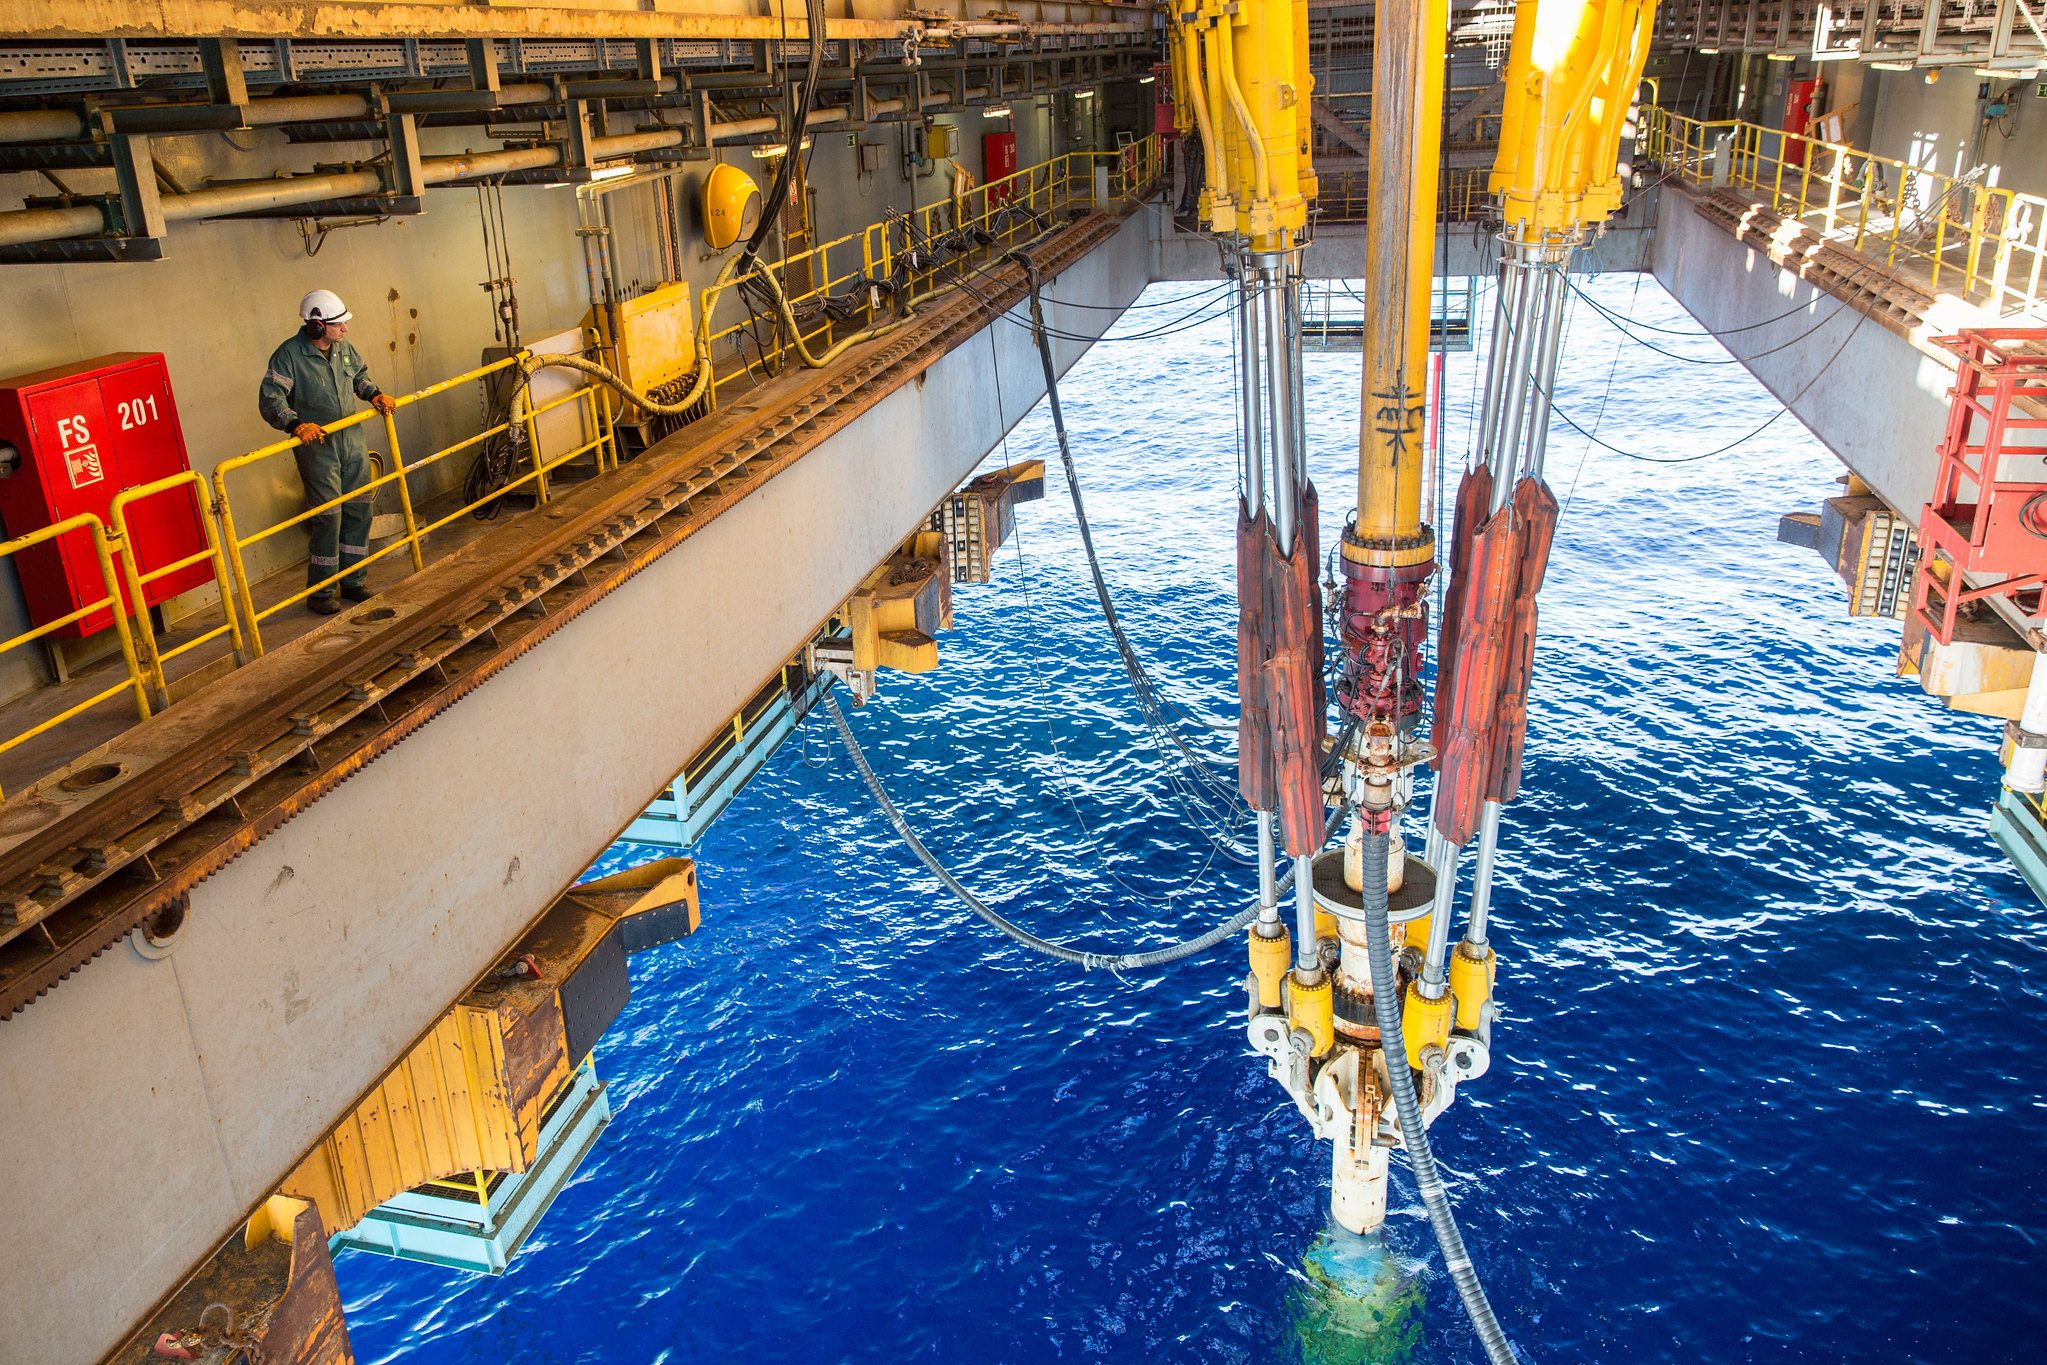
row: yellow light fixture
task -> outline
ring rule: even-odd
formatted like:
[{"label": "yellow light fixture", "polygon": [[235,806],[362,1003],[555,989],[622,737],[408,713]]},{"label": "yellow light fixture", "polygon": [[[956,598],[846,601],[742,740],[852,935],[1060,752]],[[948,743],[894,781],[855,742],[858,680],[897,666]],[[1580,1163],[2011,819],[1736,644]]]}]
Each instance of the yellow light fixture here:
[{"label": "yellow light fixture", "polygon": [[1774,62],[1780,62],[1789,63],[1796,59],[1793,54],[1786,54],[1773,52],[1765,54],[1767,60]]},{"label": "yellow light fixture", "polygon": [[[771,159],[786,155],[788,150],[787,143],[774,143],[750,147],[750,154],[756,159]],[[811,139],[805,136],[799,144],[799,150],[807,151],[811,145]]]},{"label": "yellow light fixture", "polygon": [[757,224],[760,211],[759,186],[749,174],[732,165],[719,162],[705,179],[702,190],[702,210],[706,243],[714,250],[722,250],[732,245]]},{"label": "yellow light fixture", "polygon": [[1908,62],[1882,61],[1873,61],[1869,63],[1871,69],[1889,72],[1907,72],[1914,69],[1912,64]]},{"label": "yellow light fixture", "polygon": [[1717,47],[1702,47],[1695,50],[1700,55],[1719,55],[1720,51]]}]

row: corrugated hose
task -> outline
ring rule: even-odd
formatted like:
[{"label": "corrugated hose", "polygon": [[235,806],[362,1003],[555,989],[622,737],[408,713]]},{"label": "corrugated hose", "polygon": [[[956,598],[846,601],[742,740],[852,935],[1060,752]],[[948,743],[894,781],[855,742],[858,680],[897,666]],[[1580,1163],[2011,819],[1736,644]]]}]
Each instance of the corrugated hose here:
[{"label": "corrugated hose", "polygon": [[1405,1149],[1444,1261],[1491,1365],[1516,1365],[1517,1358],[1495,1315],[1464,1244],[1434,1158],[1406,1057],[1400,996],[1395,990],[1375,988],[1377,984],[1396,981],[1388,916],[1387,887],[1389,835],[1369,832],[1364,841],[1364,906],[1375,1012]]}]

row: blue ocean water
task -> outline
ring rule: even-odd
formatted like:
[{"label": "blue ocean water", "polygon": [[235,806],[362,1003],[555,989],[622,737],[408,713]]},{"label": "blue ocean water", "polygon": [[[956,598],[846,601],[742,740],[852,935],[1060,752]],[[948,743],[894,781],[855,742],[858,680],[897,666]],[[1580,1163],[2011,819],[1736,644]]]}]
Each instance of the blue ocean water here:
[{"label": "blue ocean water", "polygon": [[[1984,832],[1997,778],[1994,723],[1946,713],[1894,674],[1896,626],[1847,619],[1838,583],[1813,554],[1774,543],[1777,516],[1832,495],[1841,468],[1788,416],[1728,455],[1661,465],[1599,449],[1559,423],[1548,472],[1566,509],[1545,594],[1524,798],[1509,811],[1495,916],[1501,1010],[1493,1067],[1431,1131],[1473,1253],[1514,1342],[1529,1361],[2020,1361],[2043,1353],[2043,913]],[[905,854],[818,715],[724,816],[699,850],[704,930],[633,961],[634,999],[596,1052],[618,1116],[506,1275],[488,1280],[346,1252],[337,1262],[356,1352],[364,1362],[1033,1361],[1284,1361],[1318,1357],[1301,1336],[1302,1259],[1325,1225],[1326,1155],[1242,1041],[1240,948],[1122,980],[1033,958],[972,920]],[[894,677],[853,721],[886,783],[930,844],[981,896],[1043,934],[1148,946],[1203,929],[1244,905],[1250,880],[1178,809],[1098,614],[1055,458],[1044,502],[1025,508],[994,585],[960,591],[938,673]],[[1232,440],[1229,333],[1195,286],[1158,286],[1116,328],[1124,336],[1197,317],[1169,339],[1098,346],[1061,389],[1106,570],[1138,645],[1175,697],[1232,716]],[[1776,406],[1738,365],[1678,363],[1639,348],[1582,305],[1573,315],[1557,402],[1568,418],[1634,454],[1668,461],[1716,447],[1766,421]],[[1331,544],[1353,491],[1359,356],[1311,353],[1306,377],[1313,462]],[[1426,1268],[1419,1362],[1478,1358],[1399,1160],[1387,1239]],[[1651,280],[1587,281],[1607,307],[1669,328],[1693,325]],[[1474,356],[1449,359],[1445,443],[1460,458],[1477,386]],[[1008,441],[1008,458],[1054,456],[1042,406]],[[1711,340],[1657,339],[1703,362],[1725,357]],[[606,868],[654,855],[621,845]]]}]

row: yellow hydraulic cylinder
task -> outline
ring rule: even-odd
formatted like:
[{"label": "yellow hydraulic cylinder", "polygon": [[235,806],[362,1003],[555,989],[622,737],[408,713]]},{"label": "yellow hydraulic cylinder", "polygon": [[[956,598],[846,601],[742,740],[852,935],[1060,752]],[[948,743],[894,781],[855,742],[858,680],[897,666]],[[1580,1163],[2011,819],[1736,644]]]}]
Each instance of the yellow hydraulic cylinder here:
[{"label": "yellow hydraulic cylinder", "polygon": [[1490,186],[1501,195],[1503,216],[1512,234],[1524,241],[1574,237],[1618,207],[1621,189],[1617,174],[1618,143],[1643,72],[1655,6],[1651,0],[1519,0],[1508,66],[1501,139]]},{"label": "yellow hydraulic cylinder", "polygon": [[1242,136],[1223,84],[1223,54],[1228,42],[1221,29],[1220,7],[1210,2],[1203,5],[1200,19],[1193,30],[1202,73],[1204,119],[1198,117],[1207,151],[1208,180],[1204,214],[1212,230],[1220,235],[1237,231],[1237,204],[1232,185],[1233,147]]},{"label": "yellow hydraulic cylinder", "polygon": [[1309,39],[1309,0],[1293,0],[1294,48],[1294,71],[1297,83],[1297,97],[1294,102],[1295,128],[1298,161],[1296,181],[1298,192],[1309,204],[1317,199],[1319,191],[1318,181],[1312,166],[1313,127],[1310,108],[1315,82],[1312,72]]},{"label": "yellow hydraulic cylinder", "polygon": [[1391,0],[1375,10],[1369,176],[1374,205],[1367,219],[1367,294],[1358,509],[1355,539],[1345,537],[1345,553],[1358,561],[1390,568],[1420,564],[1433,558],[1434,544],[1422,521],[1425,391],[1431,307],[1448,0]]},{"label": "yellow hydraulic cylinder", "polygon": [[1496,955],[1489,946],[1482,953],[1474,952],[1470,943],[1461,941],[1451,955],[1448,965],[1448,980],[1451,993],[1456,1002],[1455,1023],[1459,1030],[1472,1031],[1479,1027],[1484,1007],[1490,1000],[1496,973]]},{"label": "yellow hydraulic cylinder", "polygon": [[1302,196],[1299,122],[1311,82],[1306,70],[1297,70],[1296,0],[1236,0],[1232,16],[1224,22],[1221,52],[1224,93],[1241,132],[1230,172],[1240,215],[1239,231],[1250,238],[1253,251],[1279,251],[1306,227],[1306,201]]},{"label": "yellow hydraulic cylinder", "polygon": [[1423,1069],[1425,1050],[1432,1046],[1440,1049],[1447,1046],[1454,1012],[1454,997],[1447,992],[1439,998],[1431,999],[1421,994],[1417,984],[1410,983],[1404,1001],[1402,1028],[1408,1063],[1415,1069]]},{"label": "yellow hydraulic cylinder", "polygon": [[1184,138],[1192,129],[1193,88],[1187,74],[1186,48],[1187,30],[1179,22],[1169,22],[1166,27],[1170,97],[1172,101],[1175,131]]},{"label": "yellow hydraulic cylinder", "polygon": [[1261,1009],[1278,1010],[1283,1004],[1283,985],[1292,959],[1291,938],[1283,924],[1276,937],[1261,936],[1256,923],[1249,932],[1248,949],[1250,968],[1258,987],[1258,1004]]},{"label": "yellow hydraulic cylinder", "polygon": [[1318,1057],[1326,1055],[1334,1045],[1332,986],[1327,975],[1318,972],[1316,980],[1306,983],[1297,971],[1288,978],[1287,1003],[1289,1021],[1294,1028],[1307,1031],[1312,1041],[1311,1056]]}]

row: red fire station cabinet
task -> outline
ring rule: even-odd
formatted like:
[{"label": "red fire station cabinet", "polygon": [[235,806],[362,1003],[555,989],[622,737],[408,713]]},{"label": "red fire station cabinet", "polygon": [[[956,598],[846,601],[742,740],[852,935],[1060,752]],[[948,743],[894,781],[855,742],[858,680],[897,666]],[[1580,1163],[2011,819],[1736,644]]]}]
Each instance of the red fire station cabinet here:
[{"label": "red fire station cabinet", "polygon": [[[11,539],[82,513],[96,513],[112,532],[111,500],[121,491],[190,469],[163,355],[125,352],[0,381],[0,529]],[[47,624],[107,595],[89,533],[80,530],[11,556],[33,624]],[[165,490],[127,508],[138,572],[143,573],[202,552],[206,539],[196,489]],[[212,570],[204,559],[144,587],[145,602],[152,606],[209,580]],[[111,612],[100,610],[56,632],[76,639],[111,626]]]}]

